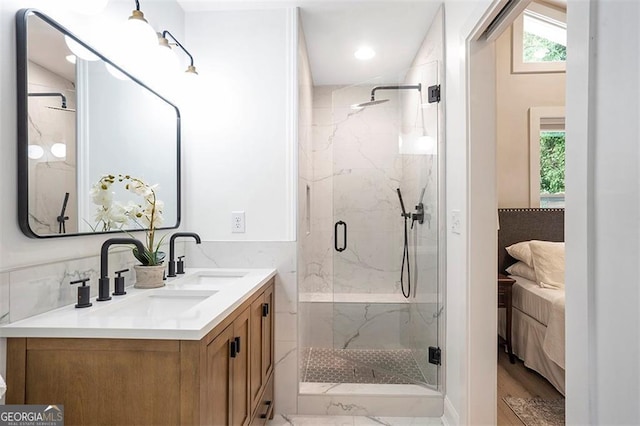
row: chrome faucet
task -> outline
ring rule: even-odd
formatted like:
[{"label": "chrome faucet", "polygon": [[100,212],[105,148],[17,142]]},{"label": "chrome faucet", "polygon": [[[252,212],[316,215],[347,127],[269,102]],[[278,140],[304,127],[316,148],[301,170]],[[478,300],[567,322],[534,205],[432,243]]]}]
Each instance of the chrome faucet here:
[{"label": "chrome faucet", "polygon": [[136,246],[140,252],[144,252],[145,248],[143,244],[139,240],[132,238],[113,238],[105,240],[101,247],[100,270],[99,288],[97,301],[106,301],[111,299],[109,292],[110,286],[108,274],[108,250],[111,245],[119,244],[128,245],[132,244]]},{"label": "chrome faucet", "polygon": [[[201,239],[199,235],[195,233],[187,232],[177,232],[172,234],[170,238],[169,249],[170,255],[169,264],[169,268],[168,277],[176,277],[175,247],[175,239],[179,237],[190,237],[194,238],[197,244],[201,244]],[[184,273],[183,271],[181,272],[178,273]]]}]

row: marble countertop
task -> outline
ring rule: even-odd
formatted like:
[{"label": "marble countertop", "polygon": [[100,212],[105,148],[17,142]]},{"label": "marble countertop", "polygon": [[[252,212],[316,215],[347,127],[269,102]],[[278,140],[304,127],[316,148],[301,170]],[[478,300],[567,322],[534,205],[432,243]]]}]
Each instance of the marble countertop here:
[{"label": "marble countertop", "polygon": [[166,286],[156,289],[136,289],[128,286],[125,296],[113,296],[110,301],[101,302],[91,299],[93,306],[79,309],[73,304],[0,327],[0,337],[92,338],[160,339],[183,340],[200,340],[227,316],[277,273],[274,269],[193,269],[187,269],[185,275],[167,280]]}]

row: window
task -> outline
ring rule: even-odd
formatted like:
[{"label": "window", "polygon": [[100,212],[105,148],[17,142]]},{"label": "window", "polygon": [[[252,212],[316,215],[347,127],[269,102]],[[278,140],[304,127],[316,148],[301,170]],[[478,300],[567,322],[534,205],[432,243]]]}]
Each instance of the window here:
[{"label": "window", "polygon": [[529,142],[530,148],[530,206],[547,208],[564,207],[564,196],[565,188],[564,181],[565,159],[565,107],[536,107],[529,110],[530,132]]},{"label": "window", "polygon": [[567,37],[566,20],[566,13],[557,9],[534,2],[517,18],[513,25],[512,36],[512,73],[555,72],[564,72],[566,68],[566,41]]},{"label": "window", "polygon": [[560,207],[564,207],[565,179],[565,134],[564,130],[559,131],[555,130],[549,131],[543,129],[540,133],[540,182],[539,191],[540,207],[547,208]]}]

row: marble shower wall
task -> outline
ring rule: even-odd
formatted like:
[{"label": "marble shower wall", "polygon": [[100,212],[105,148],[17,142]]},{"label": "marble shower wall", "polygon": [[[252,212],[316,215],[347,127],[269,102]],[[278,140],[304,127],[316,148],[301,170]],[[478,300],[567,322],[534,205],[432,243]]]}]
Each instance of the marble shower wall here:
[{"label": "marble shower wall", "polygon": [[[411,348],[424,375],[430,383],[436,384],[437,369],[428,362],[428,347],[438,345],[438,320],[440,313],[438,286],[439,211],[438,148],[439,105],[426,103],[427,87],[438,82],[438,64],[433,61],[416,66],[407,72],[404,84],[423,84],[423,93],[411,91],[378,91],[377,96],[391,101],[359,110],[352,110],[349,105],[369,99],[371,86],[340,87],[334,86],[315,87],[313,95],[313,139],[311,197],[311,234],[300,234],[305,240],[301,246],[300,309],[301,346],[368,348]],[[425,222],[410,230],[412,285],[410,303],[388,304],[373,303],[371,294],[388,294],[388,302],[400,293],[399,277],[402,257],[403,227],[396,190],[402,188],[406,210],[413,210],[424,190]],[[333,225],[336,220],[346,221],[348,228],[348,249],[338,255],[333,248]],[[345,303],[332,303],[337,295],[347,295]],[[429,147],[415,143],[433,142]],[[404,144],[399,151],[399,136]],[[305,163],[308,168],[308,156],[305,150]]]},{"label": "marble shower wall", "polygon": [[[387,92],[383,95],[392,102],[359,110],[352,110],[349,105],[369,99],[372,85],[349,87],[323,86],[314,88],[313,109],[313,174],[311,208],[312,214],[310,247],[306,271],[301,283],[301,291],[307,293],[393,293],[398,292],[402,241],[400,211],[396,193],[402,173],[402,163],[398,154],[399,115],[395,92]],[[348,248],[338,255],[333,248],[334,221],[346,221],[348,229]]]}]

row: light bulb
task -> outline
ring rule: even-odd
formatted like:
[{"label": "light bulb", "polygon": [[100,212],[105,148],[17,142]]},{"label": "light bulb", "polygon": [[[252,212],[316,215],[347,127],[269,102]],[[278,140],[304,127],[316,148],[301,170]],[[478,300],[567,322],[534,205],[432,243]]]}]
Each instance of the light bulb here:
[{"label": "light bulb", "polygon": [[129,77],[116,68],[110,64],[106,62],[105,63],[105,67],[110,74],[114,77],[120,80],[125,80],[129,79]]},{"label": "light bulb", "polygon": [[138,10],[134,10],[129,18],[126,22],[123,28],[123,35],[125,39],[126,45],[131,46],[135,49],[148,49],[157,45],[158,41],[157,34],[154,29],[150,26],[144,17],[144,14]]},{"label": "light bulb", "polygon": [[82,59],[89,61],[96,61],[100,59],[99,57],[67,35],[65,35],[65,41],[71,52]]},{"label": "light bulb", "polygon": [[58,158],[62,158],[66,157],[66,145],[63,143],[55,143],[51,146],[50,150],[54,157]]},{"label": "light bulb", "polygon": [[33,145],[33,144],[28,146],[28,157],[31,159],[39,159],[43,157],[44,153],[44,149],[39,145]]},{"label": "light bulb", "polygon": [[158,46],[155,50],[157,66],[161,73],[167,76],[177,74],[179,65],[178,62],[178,58],[169,45],[167,39],[163,37],[160,37]]},{"label": "light bulb", "polygon": [[62,2],[66,8],[70,10],[81,14],[88,15],[95,15],[101,13],[105,8],[109,0],[66,0]]}]

